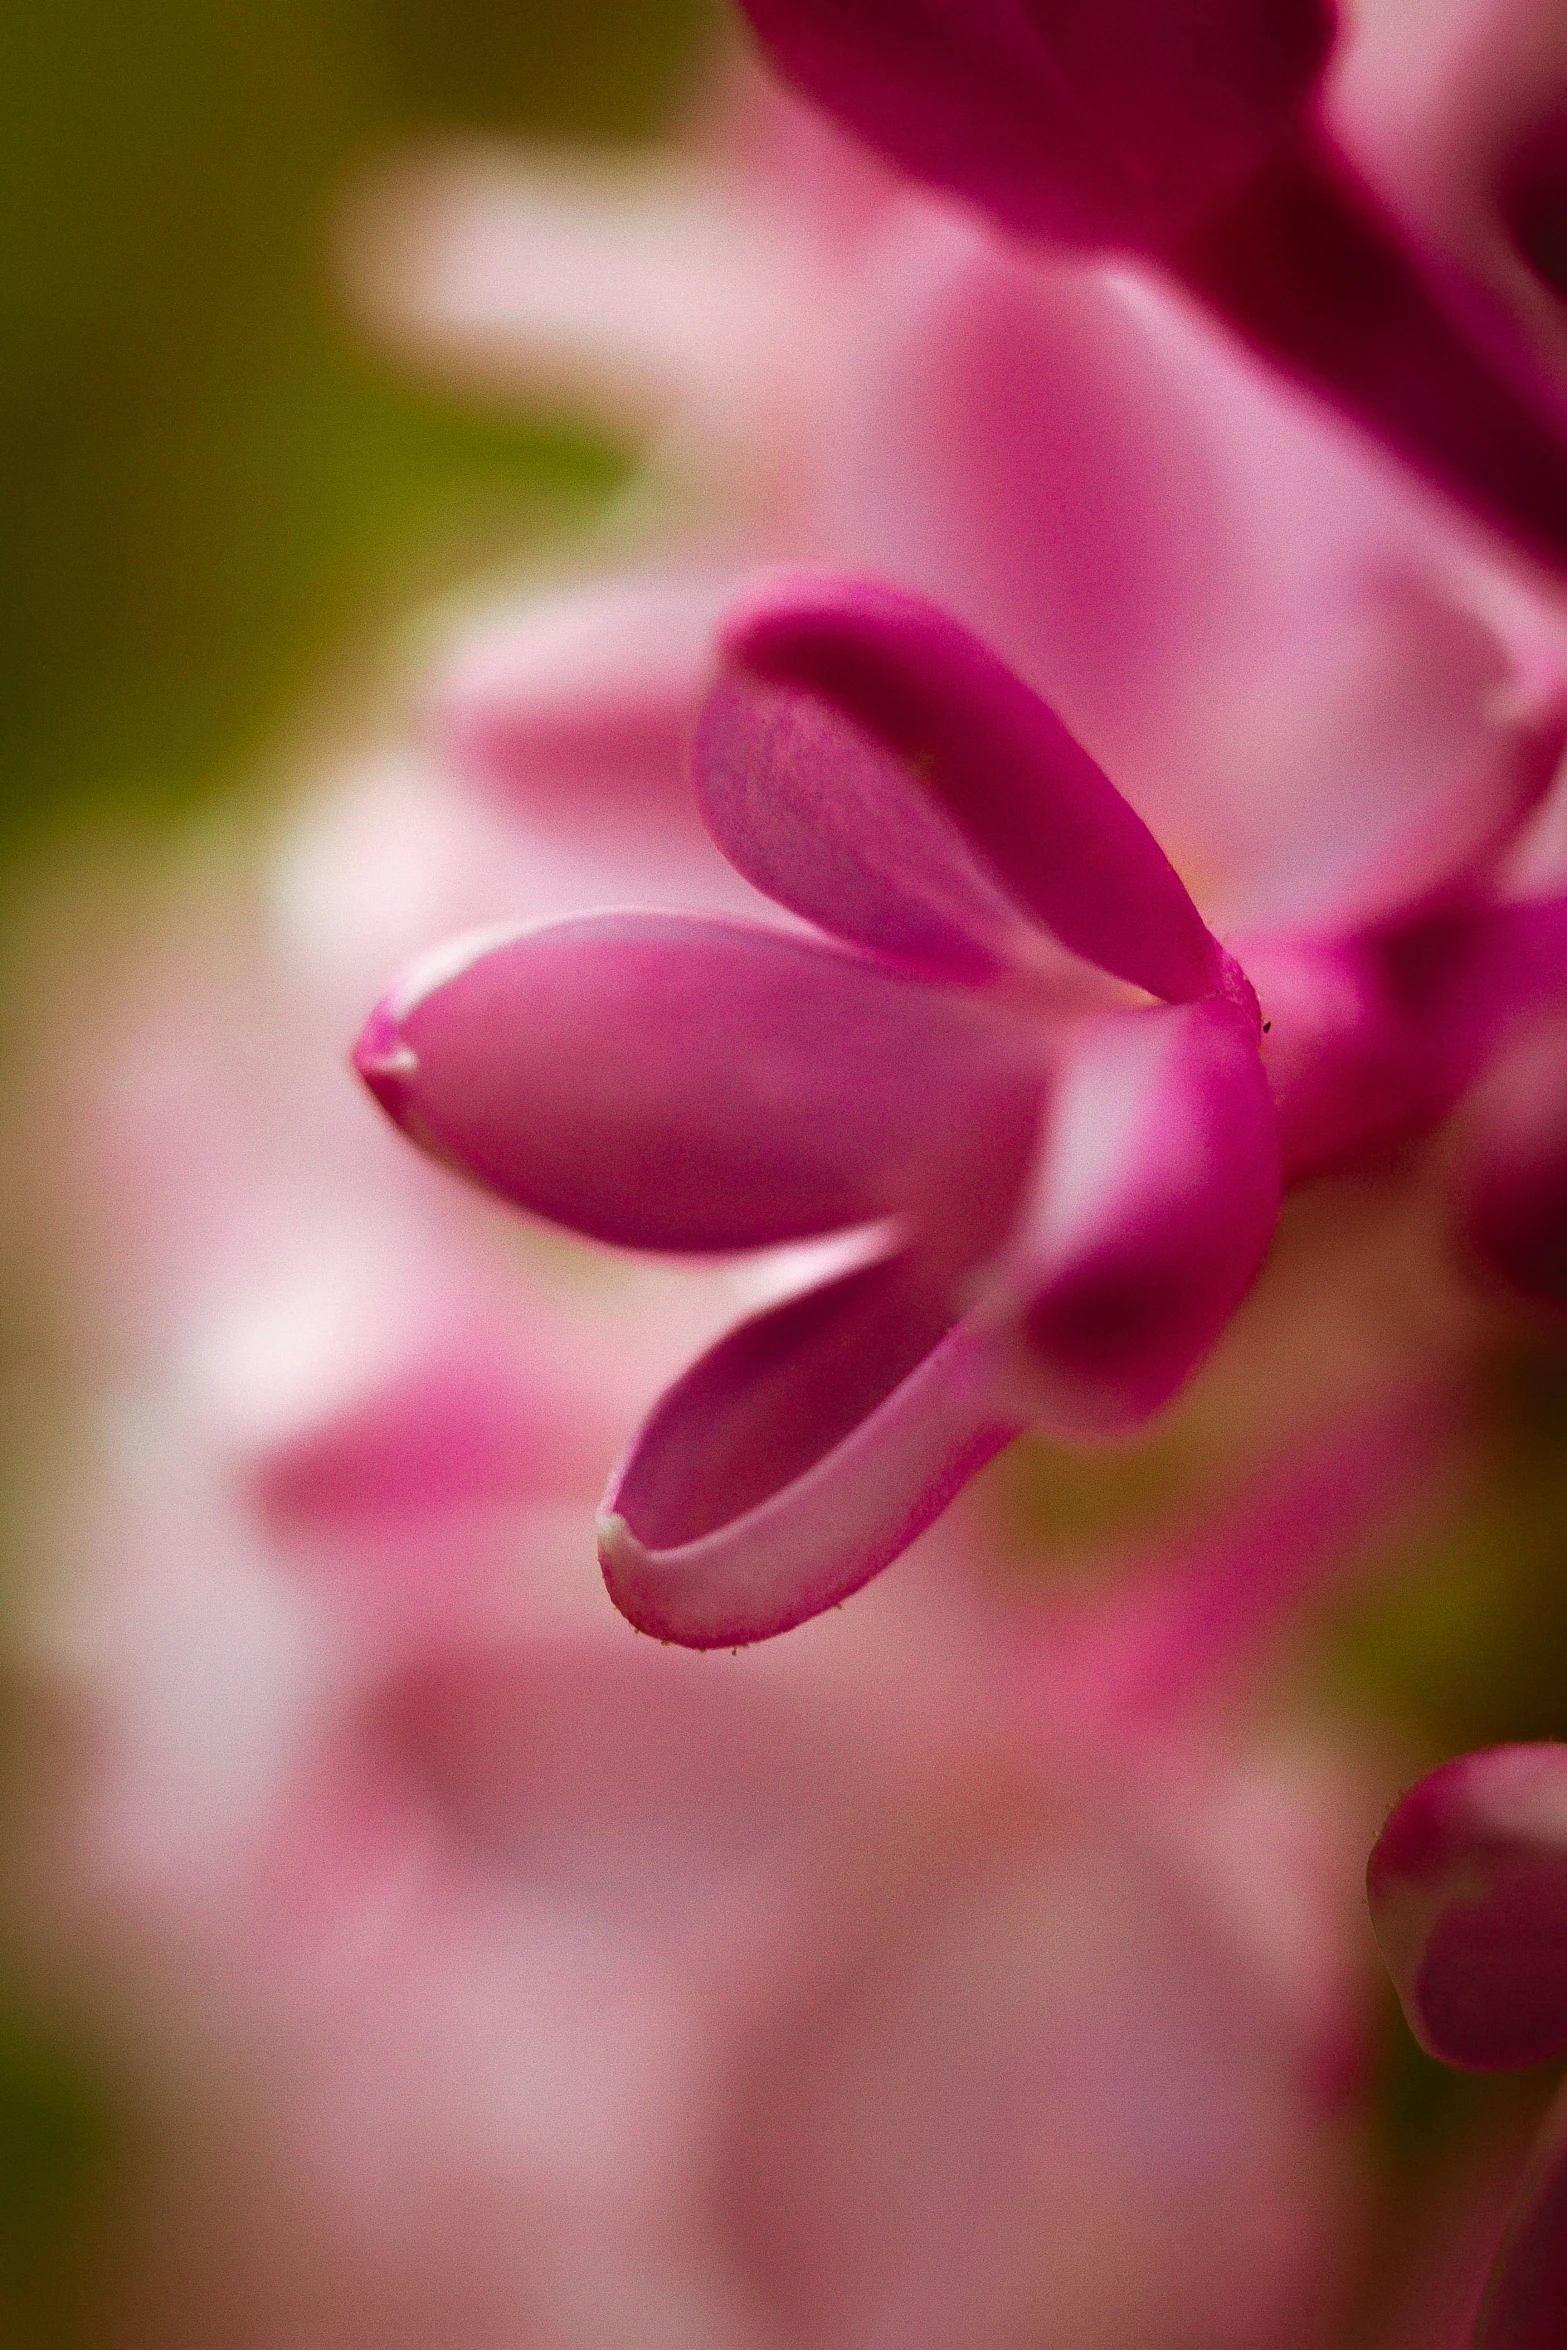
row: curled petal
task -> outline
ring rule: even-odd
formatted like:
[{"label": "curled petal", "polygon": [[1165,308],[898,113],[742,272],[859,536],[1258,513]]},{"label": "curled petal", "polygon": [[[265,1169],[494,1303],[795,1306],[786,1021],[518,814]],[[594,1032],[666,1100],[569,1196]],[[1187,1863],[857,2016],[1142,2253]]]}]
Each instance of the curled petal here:
[{"label": "curled petal", "polygon": [[1062,1436],[1101,1434],[1134,1425],[1166,1402],[1215,1342],[1258,1271],[1274,1230],[1280,1202],[1279,1144],[1272,1098],[1244,1012],[1216,1001],[1104,1021],[1066,1065],[1050,1108],[1033,1212],[1006,1278],[1039,1419]]},{"label": "curled petal", "polygon": [[1013,229],[1093,244],[1137,244],[1165,234],[1209,205],[1260,161],[1310,96],[1331,43],[1333,15],[1323,0],[903,0],[743,0],[761,40],[785,74],[912,174],[979,202]]},{"label": "curled petal", "polygon": [[898,1555],[1020,1426],[996,1406],[991,1348],[902,1257],[867,1266],[747,1322],[701,1359],[658,1405],[608,1485],[601,1520],[601,1561],[614,1602],[638,1629],[692,1647],[744,1644],[787,1630],[849,1595]]},{"label": "curled petal", "polygon": [[805,938],[734,922],[629,913],[582,918],[450,953],[411,978],[373,1013],[356,1053],[357,1067],[390,1116],[419,1143],[517,1204],[602,1241],[672,1251],[738,1251],[896,1216],[939,1212],[945,1233],[972,1226],[976,1248],[1007,1213],[1028,1161],[1042,1080],[1037,1039],[980,998],[918,983]]},{"label": "curled petal", "polygon": [[768,584],[723,632],[725,676],[698,730],[697,791],[714,835],[744,873],[775,897],[842,935],[976,978],[1018,951],[1019,912],[1087,961],[1171,1001],[1203,996],[1223,984],[1221,952],[1154,837],[1052,711],[974,637],[930,603],[861,579],[799,575]]},{"label": "curled petal", "polygon": [[1567,2050],[1567,1744],[1505,1746],[1459,1758],[1424,1777],[1395,1807],[1372,1853],[1367,1879],[1373,1924],[1411,2028],[1423,2047],[1449,2063],[1485,2070],[1529,2063]]}]

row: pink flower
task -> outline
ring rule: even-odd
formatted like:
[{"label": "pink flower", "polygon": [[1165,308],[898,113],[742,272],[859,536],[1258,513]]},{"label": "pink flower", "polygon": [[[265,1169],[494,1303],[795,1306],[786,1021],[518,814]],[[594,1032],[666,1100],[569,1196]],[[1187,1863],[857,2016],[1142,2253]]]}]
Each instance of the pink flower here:
[{"label": "pink flower", "polygon": [[877,0],[746,0],[747,11],[773,57],[794,81],[907,171],[981,205],[1008,229],[1096,252],[1138,253],[1166,269],[1265,357],[1329,396],[1412,464],[1558,569],[1567,555],[1567,417],[1558,347],[1539,334],[1531,310],[1467,273],[1459,257],[1392,212],[1335,138],[1322,102],[1336,26],[1325,0],[1230,0],[1220,9],[1196,0],[1130,0],[1109,9],[1079,0],[926,0],[915,10],[890,11]]},{"label": "pink flower", "polygon": [[[1424,2047],[1449,2063],[1485,2070],[1534,2063],[1567,2051],[1567,1747],[1507,1746],[1459,1758],[1426,1776],[1397,1805],[1371,1855],[1369,1885],[1374,1925],[1412,2029]],[[1559,2097],[1528,2165],[1495,2262],[1474,2333],[1475,2350],[1543,2350],[1561,2340],[1566,2317],[1567,2108]]]},{"label": "pink flower", "polygon": [[[665,1397],[610,1483],[599,1548],[612,1595],[638,1628],[700,1647],[761,1639],[836,1603],[894,1557],[1027,1417],[1079,1436],[1133,1425],[1164,1402],[1212,1344],[1257,1270],[1278,1210],[1278,1150],[1253,997],[1148,832],[1044,705],[942,614],[887,591],[826,581],[776,588],[733,622],[697,739],[698,792],[713,832],[752,880],[859,952],[770,928],[612,916],[437,957],[371,1016],[356,1061],[388,1113],[414,1138],[512,1200],[604,1241],[683,1252],[738,1251],[890,1222],[892,1248],[734,1333]],[[1072,956],[1121,985],[1082,995]]]}]

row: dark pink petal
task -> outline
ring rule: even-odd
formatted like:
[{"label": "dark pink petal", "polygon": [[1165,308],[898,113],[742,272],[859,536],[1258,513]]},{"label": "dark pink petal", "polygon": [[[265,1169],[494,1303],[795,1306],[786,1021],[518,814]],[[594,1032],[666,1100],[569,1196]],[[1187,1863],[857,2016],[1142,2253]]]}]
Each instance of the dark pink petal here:
[{"label": "dark pink petal", "polygon": [[1507,160],[1502,193],[1504,218],[1521,255],[1554,294],[1567,299],[1567,100],[1558,98],[1543,119],[1531,126]]},{"label": "dark pink petal", "polygon": [[1166,234],[1204,211],[1259,163],[1310,96],[1332,40],[1333,18],[1325,0],[743,0],[747,15],[785,75],[914,175],[979,202],[1013,229],[1091,244],[1137,245]]},{"label": "dark pink petal", "polygon": [[603,1241],[676,1252],[745,1249],[926,1210],[939,1210],[946,1238],[972,1226],[975,1247],[1006,1213],[1028,1160],[1042,1083],[1039,1039],[977,997],[922,984],[804,938],[734,922],[628,914],[583,917],[454,954],[415,974],[374,1012],[356,1051],[357,1067],[390,1116],[422,1145],[517,1204]]},{"label": "dark pink petal", "polygon": [[1420,253],[1373,192],[1320,133],[1306,125],[1238,195],[1160,257],[1262,356],[1327,396],[1416,469],[1558,570],[1567,558],[1567,397],[1540,355],[1500,309],[1432,255]]},{"label": "dark pink petal", "polygon": [[1028,1377],[1042,1424],[1066,1436],[1104,1434],[1136,1424],[1166,1402],[1216,1341],[1261,1266],[1277,1220],[1280,1196],[1279,1145],[1272,1099],[1246,1015],[1231,1004],[1213,1002],[1105,1020],[1065,1065],[1051,1105],[1033,1212],[1005,1284],[1015,1300]]},{"label": "dark pink petal", "polygon": [[1019,908],[1082,958],[1172,1001],[1204,996],[1223,984],[1222,956],[1180,880],[1144,824],[1051,710],[968,632],[928,602],[865,580],[797,574],[766,585],[723,631],[726,675],[699,728],[696,761],[698,792],[714,835],[743,873],[784,903],[848,937],[976,978],[1016,951]]},{"label": "dark pink petal", "polygon": [[1559,1309],[1567,1308],[1567,1026],[1559,1017],[1531,1028],[1497,1061],[1466,1106],[1454,1167],[1455,1222],[1466,1249],[1492,1277],[1521,1296]]},{"label": "dark pink petal", "polygon": [[1559,2094],[1531,2154],[1482,2299],[1471,2342],[1471,2350],[1558,2350],[1567,2337],[1567,2094]]},{"label": "dark pink petal", "polygon": [[1530,2063],[1567,2050],[1567,1744],[1506,1746],[1458,1758],[1423,1778],[1395,1807],[1372,1853],[1367,1882],[1376,1934],[1415,2037],[1433,2054],[1452,2064],[1487,2069]]},{"label": "dark pink petal", "polygon": [[608,1486],[601,1521],[601,1559],[611,1596],[633,1625],[658,1637],[695,1647],[744,1644],[787,1630],[851,1594],[899,1554],[1020,1426],[995,1404],[992,1349],[899,1257],[857,1271],[745,1323],[697,1363],[658,1405]]},{"label": "dark pink petal", "polygon": [[[1460,1034],[1389,985],[1373,940],[1307,937],[1247,940],[1245,948],[1269,1025],[1266,1068],[1276,1099],[1286,1182],[1293,1183],[1385,1153],[1429,1131],[1450,1110],[1473,1070]],[[1453,941],[1455,960],[1466,942]]]},{"label": "dark pink petal", "polygon": [[1532,1009],[1558,1000],[1567,959],[1567,899],[1493,901],[1472,887],[1432,901],[1412,918],[1343,938],[1250,938],[1243,944],[1271,1025],[1267,1062],[1278,1105],[1287,1179],[1292,1181],[1401,1146],[1429,1131],[1451,1110],[1510,1028]]}]

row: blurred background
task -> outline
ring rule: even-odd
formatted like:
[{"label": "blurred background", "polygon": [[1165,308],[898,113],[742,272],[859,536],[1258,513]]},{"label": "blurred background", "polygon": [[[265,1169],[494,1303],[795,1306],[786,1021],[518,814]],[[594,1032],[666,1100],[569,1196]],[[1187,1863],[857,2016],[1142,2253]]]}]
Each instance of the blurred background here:
[{"label": "blurred background", "polygon": [[[0,359],[5,609],[0,635],[0,875],[10,956],[20,959],[73,874],[134,871],[174,826],[217,801],[244,808],[275,787],[278,740],[377,649],[389,624],[445,584],[580,527],[622,484],[628,454],[566,415],[488,414],[400,379],[346,322],[332,274],[333,208],[359,173],[414,140],[456,132],[633,143],[663,129],[682,100],[717,13],[701,0],[135,0],[55,0],[49,8],[8,12],[0,88]],[[96,2246],[128,2148],[114,2101],[86,2050],[61,2044],[12,1990],[0,2021],[0,2341],[43,2346],[95,2337]],[[24,1399],[41,1377],[26,1296],[13,1310],[6,1388]]]}]

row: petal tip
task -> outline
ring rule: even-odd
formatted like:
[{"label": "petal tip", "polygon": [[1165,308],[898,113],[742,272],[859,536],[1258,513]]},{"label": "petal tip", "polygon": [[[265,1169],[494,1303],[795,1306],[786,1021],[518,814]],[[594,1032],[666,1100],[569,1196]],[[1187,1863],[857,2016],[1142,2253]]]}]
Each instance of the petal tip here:
[{"label": "petal tip", "polygon": [[384,998],[371,1013],[352,1051],[352,1066],[388,1116],[399,1126],[406,1124],[409,1082],[419,1068],[417,1053],[401,1034],[393,998]]},{"label": "petal tip", "polygon": [[614,1509],[600,1512],[596,1528],[599,1563],[611,1601],[634,1630],[663,1637],[637,1604],[637,1596],[650,1556],[624,1516]]}]

